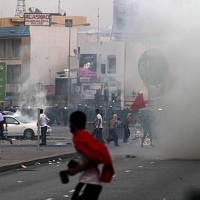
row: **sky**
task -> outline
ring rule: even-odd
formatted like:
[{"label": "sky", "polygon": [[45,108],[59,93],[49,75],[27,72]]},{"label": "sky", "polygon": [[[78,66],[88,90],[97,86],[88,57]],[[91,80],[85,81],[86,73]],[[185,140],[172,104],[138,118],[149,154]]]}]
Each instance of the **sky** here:
[{"label": "sky", "polygon": [[[60,0],[60,6],[63,11],[66,11],[66,15],[83,16],[87,16],[88,20],[88,23],[92,24],[90,25],[96,27],[98,26],[98,8],[99,10],[99,24],[102,28],[111,26],[112,24],[113,5],[112,0],[100,0],[102,1],[96,0]],[[59,0],[26,0],[26,9],[30,8],[31,7],[35,7],[39,9],[43,12],[49,13],[50,12],[54,13],[58,11],[58,4]],[[17,4],[17,0],[0,0],[0,17],[11,17],[15,16],[15,13]]]}]

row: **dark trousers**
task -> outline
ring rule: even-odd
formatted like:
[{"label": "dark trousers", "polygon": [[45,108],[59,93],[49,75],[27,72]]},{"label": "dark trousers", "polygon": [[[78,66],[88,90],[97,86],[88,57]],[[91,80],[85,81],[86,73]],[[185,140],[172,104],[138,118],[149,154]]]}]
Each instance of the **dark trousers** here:
[{"label": "dark trousers", "polygon": [[124,128],[124,133],[123,142],[127,142],[130,135],[130,131],[127,125],[125,123]]},{"label": "dark trousers", "polygon": [[104,143],[103,136],[102,134],[103,128],[98,128],[100,129],[95,128],[93,131],[93,136],[98,140]]},{"label": "dark trousers", "polygon": [[[72,197],[71,199],[74,200],[98,200],[99,195],[102,190],[102,186],[100,185],[90,184],[78,183],[76,187]],[[83,191],[80,195],[80,191],[83,189]],[[83,188],[85,186],[84,190]]]},{"label": "dark trousers", "polygon": [[3,130],[4,129],[0,129],[0,139],[3,140],[9,141],[11,143],[12,140],[7,138],[8,137],[4,135]]},{"label": "dark trousers", "polygon": [[117,146],[118,144],[118,136],[114,128],[110,128],[109,131],[109,137],[107,138],[107,142],[110,143],[112,141],[114,141],[114,145]]},{"label": "dark trousers", "polygon": [[41,127],[41,144],[45,144],[46,146],[46,138],[47,126],[43,126],[45,127]]},{"label": "dark trousers", "polygon": [[63,120],[64,122],[64,126],[67,126],[68,118],[65,117]]}]

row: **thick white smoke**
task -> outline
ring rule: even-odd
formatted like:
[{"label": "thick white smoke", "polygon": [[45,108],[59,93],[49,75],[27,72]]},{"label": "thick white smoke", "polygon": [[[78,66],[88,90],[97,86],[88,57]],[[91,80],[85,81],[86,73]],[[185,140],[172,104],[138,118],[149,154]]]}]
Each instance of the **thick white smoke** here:
[{"label": "thick white smoke", "polygon": [[185,158],[199,158],[200,147],[199,143],[200,139],[200,116],[199,112],[200,108],[200,94],[199,96],[200,80],[199,76],[200,70],[200,58],[199,54],[200,50],[200,43],[199,38],[200,28],[199,24],[200,12],[199,13],[200,3],[192,0],[190,1],[183,0],[174,2],[174,1],[156,1],[151,0],[143,4],[140,11],[141,19],[144,19],[143,23],[142,36],[149,39],[161,49],[165,54],[169,63],[171,77],[168,77],[168,81],[170,86],[164,96],[161,97],[161,105],[163,106],[162,117],[157,118],[159,121],[159,125],[157,128],[157,137],[161,147],[161,151],[168,157]]},{"label": "thick white smoke", "polygon": [[47,92],[43,85],[40,83],[31,83],[29,80],[23,84],[20,93],[20,99],[18,105],[18,109],[17,114],[21,114],[19,113],[24,109],[32,109],[33,111],[33,116],[31,117],[36,118],[37,116],[37,109],[40,108],[45,108],[47,103],[46,96]]}]

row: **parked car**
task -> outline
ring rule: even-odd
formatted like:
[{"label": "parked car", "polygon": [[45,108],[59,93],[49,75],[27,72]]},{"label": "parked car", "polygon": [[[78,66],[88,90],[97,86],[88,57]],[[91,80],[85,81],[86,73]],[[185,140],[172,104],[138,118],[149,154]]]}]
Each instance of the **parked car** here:
[{"label": "parked car", "polygon": [[2,111],[2,114],[5,115],[15,115],[15,113],[11,111]]},{"label": "parked car", "polygon": [[[13,136],[18,137],[22,137],[25,139],[34,139],[37,135],[38,130],[37,123],[36,121],[32,121],[27,118],[23,116],[5,115],[4,114],[4,118],[7,125],[7,128],[4,129],[6,129],[5,132],[6,133],[8,137]],[[47,131],[47,135],[51,135],[50,134],[52,130],[50,126],[48,126]]]}]

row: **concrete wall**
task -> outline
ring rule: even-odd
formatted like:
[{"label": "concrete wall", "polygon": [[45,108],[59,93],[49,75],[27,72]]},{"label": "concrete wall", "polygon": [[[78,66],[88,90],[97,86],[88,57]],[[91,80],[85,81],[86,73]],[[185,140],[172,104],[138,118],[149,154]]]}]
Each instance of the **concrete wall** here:
[{"label": "concrete wall", "polygon": [[[54,84],[56,75],[57,76],[56,72],[62,71],[68,67],[69,44],[69,28],[65,27],[41,27],[30,27],[31,39],[31,66],[30,79],[34,82],[40,82],[45,85]],[[77,48],[77,28],[71,28],[70,48],[71,56],[75,56],[73,50]]]}]

